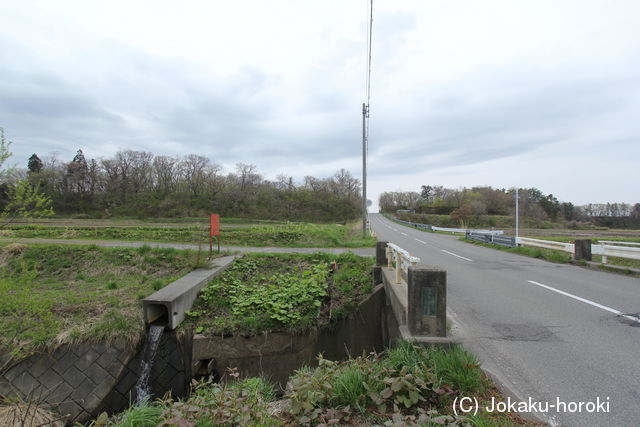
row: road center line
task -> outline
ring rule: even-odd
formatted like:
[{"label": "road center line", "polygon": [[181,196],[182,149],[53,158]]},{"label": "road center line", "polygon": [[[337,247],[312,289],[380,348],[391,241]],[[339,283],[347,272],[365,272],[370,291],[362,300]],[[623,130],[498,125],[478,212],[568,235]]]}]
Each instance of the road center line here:
[{"label": "road center line", "polygon": [[629,320],[634,321],[640,323],[640,318],[633,316],[625,314],[620,311],[584,298],[569,293],[535,281],[528,280],[528,282],[535,285],[555,292],[585,303],[601,309],[615,314],[623,317]]},{"label": "road center line", "polygon": [[423,244],[427,244],[426,242],[416,238],[413,239]]},{"label": "road center line", "polygon": [[401,233],[402,235],[407,236],[408,236],[406,233],[402,232]]},{"label": "road center line", "polygon": [[447,250],[441,249],[441,251],[450,255],[463,259],[467,261],[473,262],[473,260],[459,255],[448,251]]}]

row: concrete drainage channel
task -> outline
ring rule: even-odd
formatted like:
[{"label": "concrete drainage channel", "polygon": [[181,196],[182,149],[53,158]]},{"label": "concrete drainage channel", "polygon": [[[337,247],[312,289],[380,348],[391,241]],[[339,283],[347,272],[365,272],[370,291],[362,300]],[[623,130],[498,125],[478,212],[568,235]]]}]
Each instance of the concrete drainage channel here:
[{"label": "concrete drainage channel", "polygon": [[[159,335],[153,351],[153,360],[144,360],[152,357],[145,347],[146,338],[130,344],[120,341],[61,346],[51,353],[36,354],[7,367],[11,360],[0,354],[0,366],[5,366],[0,375],[0,395],[8,400],[20,400],[39,405],[65,415],[67,424],[88,421],[103,412],[115,413],[123,410],[138,399],[141,392],[160,397],[170,390],[173,396],[180,397],[186,395],[191,377],[191,336],[178,336],[173,330],[184,319],[185,311],[190,308],[200,289],[229,265],[236,257],[223,257],[215,260],[215,268],[195,270],[142,301],[147,325],[162,322],[169,331]],[[148,384],[143,384],[138,381],[146,369],[144,364],[148,364]]]},{"label": "concrete drainage channel", "polygon": [[188,274],[156,292],[143,300],[143,307],[145,324],[149,325],[159,322],[166,322],[167,329],[174,330],[184,320],[186,311],[190,310],[200,290],[217,275],[221,273],[235,258],[236,257],[232,256],[215,259],[216,267],[210,270],[199,269]]},{"label": "concrete drainage channel", "polygon": [[381,351],[394,337],[389,332],[397,329],[394,316],[386,301],[384,286],[380,284],[368,298],[361,302],[356,313],[326,328],[298,335],[283,332],[247,337],[207,337],[186,332],[176,333],[175,329],[184,319],[201,289],[232,263],[234,256],[215,259],[215,268],[193,271],[143,300],[144,323],[155,333],[132,344],[117,342],[62,346],[49,354],[38,354],[21,361],[0,374],[0,396],[18,398],[36,403],[65,415],[67,424],[90,421],[103,412],[118,413],[145,396],[162,396],[169,392],[176,398],[187,396],[190,381],[195,377],[206,375],[222,376],[229,367],[235,367],[242,376],[254,376],[263,375],[283,386],[292,372],[306,364],[315,364],[317,353],[323,353],[326,359],[339,360],[374,350]]}]

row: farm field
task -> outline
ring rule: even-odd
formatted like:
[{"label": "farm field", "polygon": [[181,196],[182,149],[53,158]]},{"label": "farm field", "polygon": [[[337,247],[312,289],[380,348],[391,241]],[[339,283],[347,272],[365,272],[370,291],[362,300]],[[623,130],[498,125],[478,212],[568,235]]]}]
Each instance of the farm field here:
[{"label": "farm field", "polygon": [[[158,226],[154,225],[128,224],[104,222],[99,225],[63,225],[62,223],[16,224],[9,225],[0,230],[0,238],[10,239],[15,238],[85,239],[188,243],[195,244],[208,242],[209,236],[208,224],[196,223],[190,226],[174,224]],[[334,224],[283,223],[281,224],[244,224],[222,227],[221,234],[221,244],[226,245],[261,247],[273,246],[278,247],[370,247],[375,245],[375,239],[371,237],[363,238],[357,223],[345,225]]]},{"label": "farm field", "polygon": [[[138,218],[69,218],[59,217],[57,218],[41,218],[19,219],[12,221],[11,225],[37,225],[71,227],[137,227],[141,226],[146,227],[179,227],[196,226],[204,228],[209,226],[209,219],[205,217],[156,218],[148,218],[144,219]],[[235,227],[270,224],[275,225],[280,224],[287,224],[287,221],[267,220],[261,220],[240,218],[220,217],[221,228],[230,227]]]}]

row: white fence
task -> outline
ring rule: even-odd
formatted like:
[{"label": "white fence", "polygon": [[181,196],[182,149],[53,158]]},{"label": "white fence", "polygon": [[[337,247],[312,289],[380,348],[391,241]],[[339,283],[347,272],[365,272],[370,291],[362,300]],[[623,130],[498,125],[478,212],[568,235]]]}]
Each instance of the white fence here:
[{"label": "white fence", "polygon": [[[599,241],[600,244],[595,244],[591,246],[592,255],[602,255],[602,263],[608,263],[608,256],[640,260],[640,248],[632,247],[627,245],[640,246],[640,243],[619,241]],[[521,246],[529,246],[557,250],[573,254],[575,253],[575,246],[573,243],[557,242],[553,241],[519,237],[516,243]]]},{"label": "white fence", "polygon": [[536,239],[531,238],[517,237],[517,245],[522,246],[526,246],[537,247],[556,250],[567,252],[573,254],[575,251],[575,245],[571,243],[557,242],[553,241]]},{"label": "white fence", "polygon": [[626,245],[640,246],[640,243],[619,241],[599,241],[600,245],[592,245],[592,254],[601,255],[602,257],[602,263],[607,263],[609,256],[640,260],[640,248],[622,245]]},{"label": "white fence", "polygon": [[402,271],[408,272],[408,267],[411,265],[415,265],[420,262],[420,258],[411,256],[409,252],[392,243],[388,243],[386,252],[389,269],[393,267],[392,262],[395,262],[395,283],[401,283]]}]

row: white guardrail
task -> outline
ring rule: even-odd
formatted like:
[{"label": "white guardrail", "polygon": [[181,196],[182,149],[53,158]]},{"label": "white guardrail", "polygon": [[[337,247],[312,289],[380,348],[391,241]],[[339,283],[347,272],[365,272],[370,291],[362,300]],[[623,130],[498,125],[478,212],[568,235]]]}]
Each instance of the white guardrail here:
[{"label": "white guardrail", "polygon": [[537,247],[549,249],[558,250],[565,252],[572,253],[572,255],[575,251],[575,245],[571,243],[558,242],[552,241],[521,237],[517,237],[517,245],[526,246]]},{"label": "white guardrail", "polygon": [[392,263],[394,260],[396,265],[395,270],[395,283],[397,284],[401,282],[401,272],[403,271],[408,272],[409,264],[414,266],[420,262],[420,258],[411,256],[409,252],[392,243],[388,243],[387,246],[386,252],[388,263],[388,269],[393,267]]},{"label": "white guardrail", "polygon": [[[606,265],[609,256],[638,260],[640,260],[640,247],[632,247],[628,245],[640,246],[640,243],[619,241],[599,241],[600,244],[595,244],[591,246],[592,255],[602,255],[602,263]],[[538,247],[557,250],[574,254],[575,252],[575,246],[573,243],[557,242],[553,241],[519,237],[517,240],[517,245],[526,246]]]},{"label": "white guardrail", "polygon": [[601,255],[603,264],[607,264],[609,256],[640,260],[640,248],[631,247],[626,245],[640,246],[640,243],[619,241],[599,241],[600,245],[592,245],[592,254]]},{"label": "white guardrail", "polygon": [[482,234],[503,235],[505,231],[501,230],[496,230],[474,229],[451,228],[434,226],[428,224],[416,223],[411,222],[402,220],[385,214],[385,217],[393,221],[406,225],[418,228],[425,229],[432,231],[448,232],[453,233],[459,233],[464,234],[469,231],[476,233]]}]

